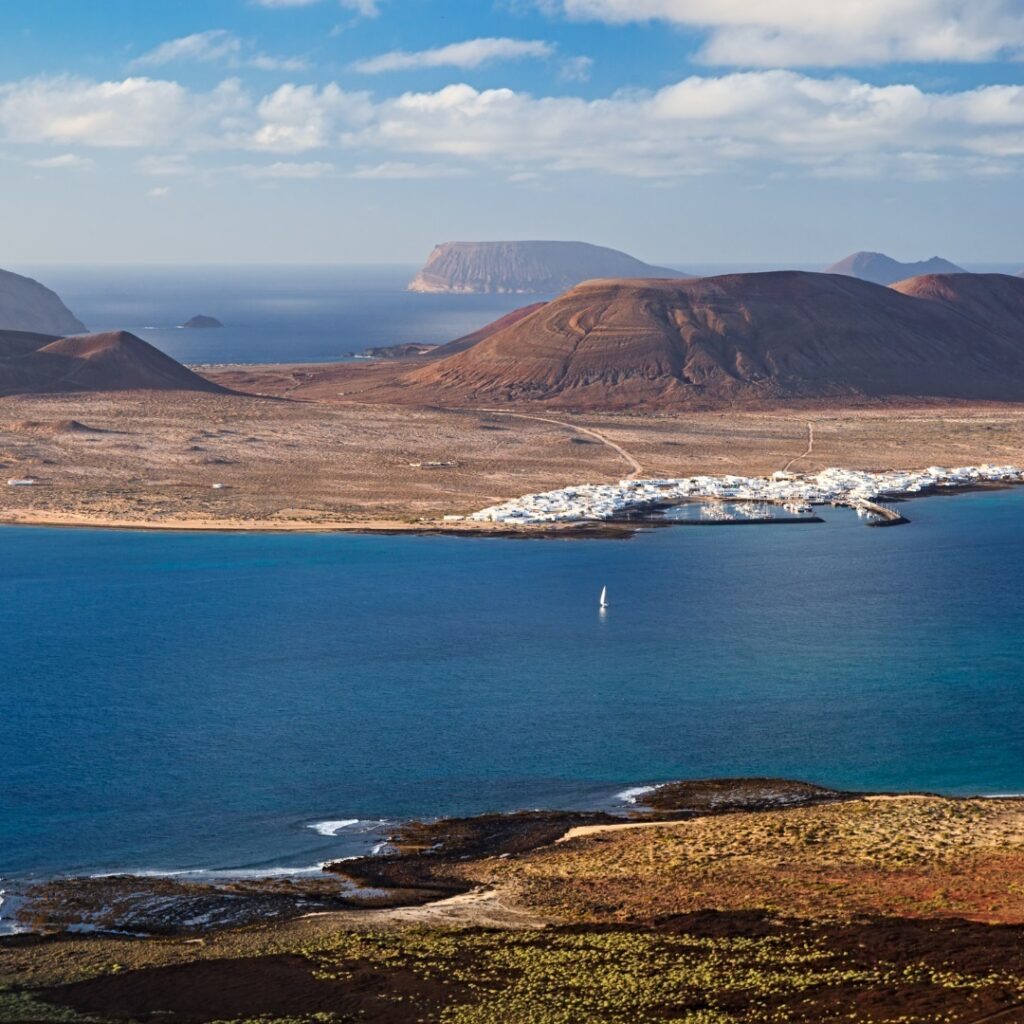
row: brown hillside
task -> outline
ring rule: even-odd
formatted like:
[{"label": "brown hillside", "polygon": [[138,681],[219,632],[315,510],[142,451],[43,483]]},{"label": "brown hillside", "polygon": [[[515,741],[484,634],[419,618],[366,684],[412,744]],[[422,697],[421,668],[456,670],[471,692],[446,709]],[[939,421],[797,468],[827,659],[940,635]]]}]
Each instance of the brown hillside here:
[{"label": "brown hillside", "polygon": [[400,382],[404,396],[440,402],[537,399],[578,407],[607,408],[765,398],[892,395],[1024,400],[1024,285],[999,275],[963,275],[952,280],[962,297],[951,302],[915,293],[933,286],[907,282],[897,290],[842,276],[796,272],[779,272],[677,281],[600,280],[587,282],[467,350],[407,372]]},{"label": "brown hillside", "polygon": [[136,336],[121,331],[56,339],[49,336],[0,332],[0,394],[150,389],[222,392],[222,388],[195,373]]},{"label": "brown hillside", "polygon": [[546,302],[538,302],[515,310],[486,325],[478,330],[433,349],[428,355],[429,359],[445,358],[471,348],[502,330],[515,324],[543,307]]},{"label": "brown hillside", "polygon": [[1024,281],[1017,277],[996,274],[982,275],[964,273],[920,276],[894,284],[893,288],[905,295],[940,303],[988,330],[1024,344]]}]

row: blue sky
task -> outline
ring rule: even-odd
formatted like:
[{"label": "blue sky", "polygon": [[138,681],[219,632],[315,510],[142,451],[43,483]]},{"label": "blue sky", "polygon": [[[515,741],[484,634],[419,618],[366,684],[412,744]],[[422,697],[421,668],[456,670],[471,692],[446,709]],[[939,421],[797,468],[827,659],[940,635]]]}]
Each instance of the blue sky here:
[{"label": "blue sky", "polygon": [[1024,167],[1024,3],[1017,0],[575,0],[106,0],[101,5],[72,0],[11,1],[0,6],[0,167],[6,231],[0,263],[159,261],[345,262],[422,259],[434,243],[448,239],[577,238],[620,247],[652,260],[685,262],[814,262],[873,247],[909,260],[939,253],[959,261],[1024,261],[1021,172]]}]

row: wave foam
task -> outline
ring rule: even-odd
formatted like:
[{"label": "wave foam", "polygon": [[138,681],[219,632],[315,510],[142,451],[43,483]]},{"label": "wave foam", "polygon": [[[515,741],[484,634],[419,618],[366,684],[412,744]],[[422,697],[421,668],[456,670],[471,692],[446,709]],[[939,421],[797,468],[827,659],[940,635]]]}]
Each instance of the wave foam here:
[{"label": "wave foam", "polygon": [[359,823],[360,819],[342,819],[319,822],[306,826],[315,831],[322,836],[333,837],[343,830]]},{"label": "wave foam", "polygon": [[624,803],[635,804],[638,802],[638,798],[646,794],[654,791],[657,787],[650,785],[636,787],[630,788],[616,794],[616,799]]}]

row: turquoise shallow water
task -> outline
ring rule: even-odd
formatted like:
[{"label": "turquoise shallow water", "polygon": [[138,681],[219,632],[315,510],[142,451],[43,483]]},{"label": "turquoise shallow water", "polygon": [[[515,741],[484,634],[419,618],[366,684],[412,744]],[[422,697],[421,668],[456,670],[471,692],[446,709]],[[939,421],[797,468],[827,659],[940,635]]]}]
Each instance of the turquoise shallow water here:
[{"label": "turquoise shallow water", "polygon": [[[199,535],[4,528],[0,539],[0,875],[22,876],[84,871],[310,865],[366,846],[360,826],[326,838],[307,827],[325,819],[388,819],[540,806],[598,805],[626,786],[684,777],[749,773],[793,776],[840,786],[970,793],[1024,791],[1024,586],[1024,490],[929,499],[907,505],[911,527],[873,530],[844,510],[825,510],[825,525],[655,530],[628,541],[512,541],[447,538],[299,535]],[[605,583],[614,604],[599,616],[596,596]]]}]

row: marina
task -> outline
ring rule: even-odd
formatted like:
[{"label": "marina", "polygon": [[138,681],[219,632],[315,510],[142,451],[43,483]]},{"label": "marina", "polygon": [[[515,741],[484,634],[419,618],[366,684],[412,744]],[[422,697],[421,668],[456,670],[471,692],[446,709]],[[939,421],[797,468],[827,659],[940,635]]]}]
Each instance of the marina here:
[{"label": "marina", "polygon": [[622,480],[616,484],[572,486],[549,492],[530,494],[479,511],[468,517],[471,521],[526,525],[563,522],[624,521],[641,518],[682,524],[705,523],[765,523],[821,521],[812,515],[814,507],[826,505],[851,507],[871,526],[896,525],[908,521],[896,508],[882,502],[970,488],[1014,485],[1024,482],[1024,470],[1016,466],[986,464],[948,469],[936,465],[920,471],[871,472],[833,467],[808,476],[780,470],[769,477],[701,476],[668,479]]}]

